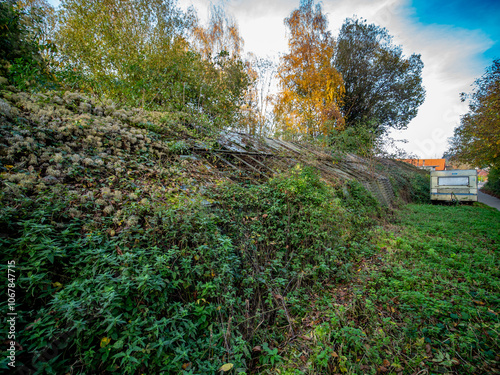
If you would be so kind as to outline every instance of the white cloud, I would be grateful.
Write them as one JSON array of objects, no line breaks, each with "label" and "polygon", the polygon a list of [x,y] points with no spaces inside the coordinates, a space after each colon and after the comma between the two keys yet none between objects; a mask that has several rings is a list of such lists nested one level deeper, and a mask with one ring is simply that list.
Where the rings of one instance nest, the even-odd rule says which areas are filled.
[{"label": "white cloud", "polygon": [[[388,29],[396,44],[402,44],[405,54],[420,53],[425,66],[423,73],[423,83],[427,92],[426,100],[419,110],[419,114],[410,124],[406,131],[394,132],[392,136],[405,138],[409,141],[404,148],[422,157],[440,157],[447,148],[447,138],[452,136],[454,127],[458,125],[460,116],[467,112],[467,105],[459,100],[459,92],[470,92],[473,81],[484,73],[484,69],[492,62],[484,60],[480,55],[494,44],[485,33],[479,30],[468,30],[449,25],[423,25],[416,20],[415,10],[411,8],[409,0],[323,0],[323,8],[328,17],[333,35],[337,34],[345,18],[356,15]],[[286,31],[283,20],[299,5],[299,1],[279,0],[223,0],[229,13],[236,19],[245,42],[245,52],[253,52],[260,57],[273,56],[287,51]],[[202,19],[206,19],[211,0],[180,0],[179,5],[185,10],[190,4],[195,7]],[[51,0],[52,4],[57,4],[59,0]]]},{"label": "white cloud", "polygon": [[448,147],[447,139],[453,135],[454,128],[459,124],[460,116],[466,113],[468,109],[467,104],[460,101],[459,96],[460,92],[470,92],[472,83],[481,75],[489,62],[484,60],[481,56],[493,43],[486,34],[478,30],[468,30],[448,25],[424,25],[415,21],[409,11],[400,11],[396,17],[391,18],[386,26],[395,37],[395,42],[402,45],[406,54],[419,53],[424,63],[423,82],[427,93],[425,103],[420,107],[418,116],[410,123],[406,131],[392,133],[410,140],[405,148],[421,157],[441,157]]},{"label": "white cloud", "polygon": [[424,63],[423,84],[426,89],[426,100],[420,108],[417,116],[409,125],[407,130],[391,132],[394,138],[406,138],[409,142],[404,146],[407,151],[414,153],[421,157],[441,157],[448,146],[447,139],[453,135],[453,129],[459,124],[460,116],[466,113],[468,109],[467,104],[460,101],[459,96],[460,92],[470,92],[472,82],[483,73],[485,67],[491,63],[481,57],[482,53],[493,45],[487,34],[479,30],[470,30],[448,25],[425,25],[417,21],[409,1],[401,0],[383,0],[375,2],[367,0],[325,0],[324,9],[329,15],[331,29],[337,34],[344,19],[356,15],[387,29],[394,38],[394,43],[403,46],[403,51],[407,55],[414,53],[420,54]]},{"label": "white cloud", "polygon": [[[459,92],[470,92],[473,81],[481,75],[490,62],[483,60],[480,55],[493,44],[486,34],[478,30],[472,31],[449,25],[424,25],[417,20],[408,0],[382,0],[374,2],[370,0],[323,0],[323,8],[328,17],[333,35],[337,34],[345,18],[355,15],[386,28],[394,38],[394,43],[402,45],[406,56],[415,53],[421,54],[425,66],[423,72],[423,83],[427,91],[426,100],[419,110],[419,114],[410,124],[406,131],[392,133],[395,138],[401,137],[410,140],[404,148],[422,157],[440,157],[447,148],[447,138],[452,136],[454,127],[459,124],[460,116],[467,112],[467,103],[460,103]],[[283,0],[276,1],[262,0],[247,1],[243,0],[224,0],[227,10],[238,22],[241,33],[245,41],[245,52],[254,52],[257,56],[275,55],[287,51],[286,30],[283,21],[300,3]],[[182,0],[180,5],[192,4],[206,15],[210,0]]]}]

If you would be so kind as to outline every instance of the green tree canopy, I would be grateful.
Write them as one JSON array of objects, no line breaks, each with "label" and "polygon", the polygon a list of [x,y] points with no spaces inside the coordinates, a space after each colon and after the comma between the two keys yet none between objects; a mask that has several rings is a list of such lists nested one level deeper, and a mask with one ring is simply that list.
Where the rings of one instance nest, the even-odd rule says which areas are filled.
[{"label": "green tree canopy", "polygon": [[355,126],[360,123],[367,124],[379,134],[384,132],[391,128],[398,129],[404,129],[417,114],[418,107],[424,102],[425,94],[421,77],[423,65],[419,55],[413,54],[409,57],[404,57],[401,46],[397,46],[392,43],[392,38],[386,29],[355,18],[346,19],[340,31],[337,41],[337,47],[334,59],[336,67],[343,77],[345,89],[342,111],[346,121],[346,126]]},{"label": "green tree canopy", "polygon": [[185,23],[185,19],[181,11],[177,9],[171,0],[115,0],[103,1],[81,0],[63,0],[58,15],[58,27],[56,38],[62,61],[65,66],[85,77],[91,89],[97,92],[102,92],[114,97],[122,90],[124,82],[133,83],[127,95],[135,95],[134,89],[150,89],[144,79],[148,75],[155,64],[166,62],[183,42],[182,33]]},{"label": "green tree canopy", "polygon": [[488,166],[496,168],[500,168],[500,59],[496,59],[483,76],[475,81],[473,92],[469,95],[462,93],[462,100],[470,100],[468,113],[462,116],[460,125],[455,129],[453,138],[450,141],[450,149],[447,151],[458,161],[474,165],[478,167],[483,167]]},{"label": "green tree canopy", "polygon": [[237,108],[247,84],[243,63],[234,60],[230,61],[222,55],[214,61],[207,60],[191,47],[189,40],[195,20],[194,14],[182,12],[176,5],[176,0],[110,0],[104,1],[82,0],[63,0],[58,16],[58,28],[56,39],[59,48],[63,79],[65,83],[74,82],[79,87],[130,105],[163,110],[192,110],[205,113],[218,124],[228,124],[238,112]]},{"label": "green tree canopy", "polygon": [[23,11],[17,6],[15,1],[2,1],[0,4],[0,55],[5,65],[5,62],[12,62],[17,58],[36,55],[39,52],[33,36],[23,21]]}]

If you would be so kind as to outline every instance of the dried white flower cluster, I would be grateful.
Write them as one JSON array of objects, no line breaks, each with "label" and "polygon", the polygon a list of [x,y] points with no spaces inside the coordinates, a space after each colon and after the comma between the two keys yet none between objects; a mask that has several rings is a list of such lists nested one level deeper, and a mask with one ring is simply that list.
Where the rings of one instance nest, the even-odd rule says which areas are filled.
[{"label": "dried white flower cluster", "polygon": [[117,202],[121,202],[123,197],[122,194],[122,192],[118,190],[117,190],[113,193],[114,199]]},{"label": "dried white flower cluster", "polygon": [[96,200],[95,199],[95,204],[99,206],[104,206],[106,205],[106,201],[104,199],[100,198]]},{"label": "dried white flower cluster", "polygon": [[73,207],[71,207],[68,211],[69,214],[73,217],[80,217],[82,216],[82,212],[77,209]]},{"label": "dried white flower cluster", "polygon": [[[54,189],[62,184],[74,184],[73,190],[66,197],[71,203],[66,212],[73,217],[80,217],[86,212],[97,213],[96,217],[100,215],[112,216],[116,225],[135,226],[141,219],[128,210],[132,202],[151,207],[165,195],[166,190],[148,177],[159,176],[178,177],[182,168],[155,162],[170,152],[170,146],[160,135],[143,128],[145,123],[157,124],[165,114],[158,112],[144,112],[139,109],[122,109],[110,101],[100,102],[94,98],[77,93],[48,92],[43,94],[29,94],[2,90],[0,94],[0,117],[9,125],[0,127],[0,136],[7,147],[0,158],[3,165],[12,165],[11,171],[0,175],[0,179],[7,182],[4,188],[14,195],[29,190],[29,194],[37,194],[47,189]],[[10,121],[11,116],[22,116],[22,121]],[[133,181],[135,186],[125,185],[121,181]],[[107,180],[115,175],[118,180]]]},{"label": "dried white flower cluster", "polygon": [[139,218],[137,216],[133,215],[134,216],[130,216],[126,221],[127,226],[136,226],[138,224],[139,220]]},{"label": "dried white flower cluster", "polygon": [[109,187],[105,187],[101,189],[101,193],[103,198],[108,198],[110,197],[112,193],[111,194],[111,189]]}]

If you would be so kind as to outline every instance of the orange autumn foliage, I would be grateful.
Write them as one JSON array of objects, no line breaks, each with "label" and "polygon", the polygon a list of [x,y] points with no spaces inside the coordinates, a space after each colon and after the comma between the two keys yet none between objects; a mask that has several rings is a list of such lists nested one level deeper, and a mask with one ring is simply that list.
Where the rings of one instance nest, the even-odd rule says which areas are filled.
[{"label": "orange autumn foliage", "polygon": [[342,77],[332,64],[336,44],[327,28],[327,19],[322,13],[320,5],[313,6],[313,0],[303,0],[298,10],[294,10],[285,22],[289,29],[289,45],[290,53],[283,57],[278,73],[281,89],[277,96],[274,112],[277,121],[282,130],[292,133],[307,134],[316,136],[321,134],[325,135],[336,129],[341,129],[344,125],[344,120],[340,111],[341,99],[344,92],[344,87]]}]

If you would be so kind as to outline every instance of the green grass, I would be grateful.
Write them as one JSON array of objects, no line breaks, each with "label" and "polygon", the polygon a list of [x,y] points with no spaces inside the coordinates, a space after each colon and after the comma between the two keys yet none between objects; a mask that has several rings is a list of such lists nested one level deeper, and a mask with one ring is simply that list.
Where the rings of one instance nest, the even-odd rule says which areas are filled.
[{"label": "green grass", "polygon": [[351,283],[328,288],[331,297],[318,298],[310,315],[315,317],[315,321],[304,329],[304,334],[286,349],[285,373],[412,374],[487,374],[500,372],[500,360],[499,356],[500,304],[500,212],[478,206],[437,206],[412,204],[399,211],[392,223],[375,231],[371,247],[367,245],[366,254],[361,254]]}]

